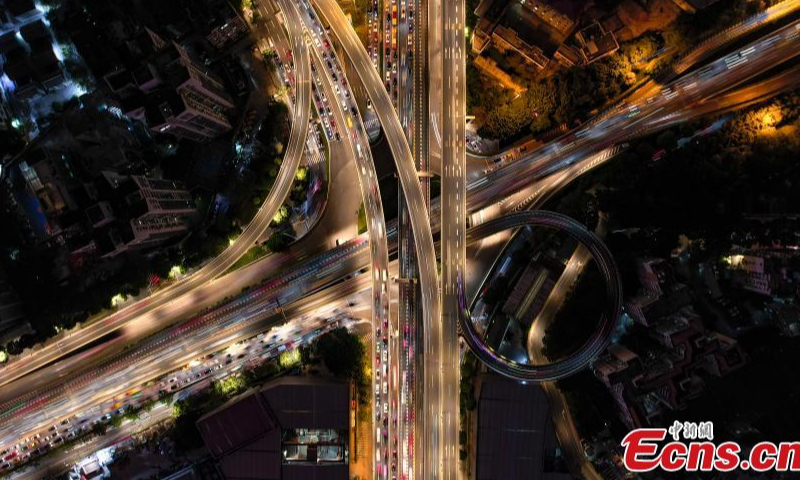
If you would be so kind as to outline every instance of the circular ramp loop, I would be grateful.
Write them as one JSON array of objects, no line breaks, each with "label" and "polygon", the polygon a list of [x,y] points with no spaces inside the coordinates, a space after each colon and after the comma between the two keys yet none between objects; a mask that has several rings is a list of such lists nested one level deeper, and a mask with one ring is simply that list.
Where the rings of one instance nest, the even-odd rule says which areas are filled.
[{"label": "circular ramp loop", "polygon": [[528,382],[540,382],[557,380],[574,374],[583,369],[606,348],[609,343],[622,309],[622,290],[620,276],[612,255],[600,238],[572,218],[553,212],[537,210],[514,213],[488,221],[469,230],[468,242],[488,237],[505,230],[527,226],[544,227],[564,232],[588,249],[605,281],[606,303],[597,328],[592,336],[572,354],[565,358],[556,362],[540,365],[522,364],[501,356],[485,342],[473,323],[467,304],[463,279],[460,272],[458,281],[459,311],[458,320],[462,337],[475,356],[491,369],[507,377]]}]

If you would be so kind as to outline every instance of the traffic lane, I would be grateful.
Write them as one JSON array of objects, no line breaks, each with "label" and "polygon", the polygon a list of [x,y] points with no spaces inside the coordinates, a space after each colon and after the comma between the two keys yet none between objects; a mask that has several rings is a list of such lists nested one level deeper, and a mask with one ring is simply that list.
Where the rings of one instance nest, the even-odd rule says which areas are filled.
[{"label": "traffic lane", "polygon": [[[351,27],[337,5],[329,0],[317,1],[320,11],[327,20],[359,74],[380,120],[393,154],[403,190],[409,205],[420,271],[420,281],[425,322],[435,337],[442,337],[435,333],[439,327],[439,307],[438,286],[435,260],[436,256],[426,207],[416,173],[416,168],[401,126],[394,111],[390,100],[376,72],[370,68],[370,63]],[[436,350],[429,348],[432,357],[441,349]],[[430,359],[437,365],[442,361],[435,358]],[[433,372],[440,371],[434,367]]]},{"label": "traffic lane", "polygon": [[[217,350],[227,345],[285,322],[284,318],[315,314],[320,310],[330,309],[342,302],[339,308],[349,308],[349,300],[345,303],[340,299],[348,298],[365,287],[367,275],[357,275],[349,280],[309,297],[284,305],[282,313],[275,313],[273,308],[269,308],[265,311],[258,311],[253,320],[244,325],[234,324],[223,330],[216,325],[206,328],[204,340],[193,338],[190,345],[185,334],[169,336],[173,339],[171,345],[160,345],[164,340],[152,342],[158,347],[150,355],[144,355],[152,346],[142,347],[126,356],[127,361],[113,360],[111,366],[114,371],[107,371],[102,374],[95,372],[85,378],[81,393],[78,389],[78,379],[72,382],[68,396],[73,400],[63,407],[67,409],[83,408],[87,405],[93,405],[102,398],[113,398],[122,394],[133,385],[140,384],[176,369],[201,355]],[[40,415],[31,414],[25,419],[15,419],[15,434],[21,438],[29,434],[23,428],[39,429],[42,423]],[[62,420],[51,411],[48,422],[57,422]],[[99,386],[94,383],[105,378],[113,384]],[[58,412],[68,418],[74,413],[71,409],[68,413]],[[125,373],[124,378],[114,378],[121,373]],[[245,305],[240,308],[253,309],[253,306]],[[7,444],[8,438],[3,438],[3,444]],[[132,368],[142,363],[144,367]],[[122,384],[113,382],[120,379]]]},{"label": "traffic lane", "polygon": [[[323,72],[323,87],[329,97],[335,99],[331,102],[334,116],[343,128],[349,125],[345,132],[343,143],[348,146],[349,155],[357,165],[357,176],[366,214],[372,262],[373,322],[372,349],[370,359],[376,353],[382,360],[374,371],[372,387],[376,393],[377,402],[382,403],[379,397],[382,384],[388,380],[383,377],[385,371],[391,371],[392,355],[382,355],[382,330],[388,326],[389,304],[390,299],[388,285],[388,248],[385,233],[386,229],[381,201],[377,186],[377,178],[366,135],[358,118],[354,121],[349,110],[346,114],[341,108],[348,106],[355,110],[355,105],[347,101],[352,95],[343,98],[334,92],[333,86],[336,82],[332,77],[332,68],[325,68],[327,63],[338,66],[338,58],[330,55],[330,51],[323,51],[328,59],[326,63],[320,53],[321,48],[312,48],[312,55],[317,72]],[[379,418],[374,418],[371,434],[389,423],[392,409],[377,409],[381,414]],[[384,463],[391,455],[387,450],[388,442],[376,442],[373,436],[373,441],[378,447],[379,455]],[[306,20],[306,27],[315,34],[324,35],[324,31],[317,29],[313,18],[303,15]],[[348,88],[343,69],[336,68],[342,78],[342,89]],[[372,470],[380,477],[389,470],[378,466]],[[327,40],[322,44],[331,44]]]},{"label": "traffic lane", "polygon": [[[270,301],[274,298],[282,298],[285,302],[302,297],[304,291],[312,291],[329,284],[332,279],[350,277],[357,275],[362,265],[368,261],[368,254],[363,240],[358,239],[332,254],[326,253],[309,259],[300,267],[266,281],[264,285],[239,296],[216,309],[178,326],[173,327],[160,337],[178,338],[170,332],[179,331],[185,332],[180,337],[181,340],[190,329],[203,327],[227,320],[237,313],[237,309],[247,303],[255,300],[259,302]],[[20,399],[28,398],[38,393],[35,389],[28,392],[24,392],[24,396],[17,396],[14,400],[3,404],[6,408]],[[65,381],[55,384],[63,389]],[[252,308],[258,308],[262,303],[256,303]],[[358,253],[351,257],[349,252]],[[45,387],[38,390],[45,391]]]},{"label": "traffic lane", "polygon": [[438,385],[442,392],[441,415],[438,419],[439,445],[434,441],[429,445],[440,450],[434,458],[435,463],[429,461],[424,475],[437,478],[454,479],[458,473],[458,463],[455,448],[458,444],[458,403],[451,400],[458,395],[459,376],[457,319],[460,313],[458,300],[459,276],[466,273],[466,245],[464,235],[466,228],[466,122],[466,106],[464,100],[466,92],[463,51],[464,35],[464,2],[460,0],[441,3],[441,13],[444,20],[441,30],[443,41],[443,54],[438,57],[442,60],[442,103],[446,111],[442,117],[442,196],[448,207],[441,210],[441,241],[443,309],[442,322],[441,356],[444,360],[442,384]]},{"label": "traffic lane", "polygon": [[[495,185],[502,182],[510,176],[524,176],[532,169],[543,168],[537,164],[546,163],[555,156],[556,162],[564,152],[563,146],[570,148],[596,142],[598,138],[606,136],[612,131],[617,132],[630,125],[659,108],[665,109],[667,114],[676,108],[675,104],[685,101],[705,91],[721,85],[733,86],[759,73],[767,66],[771,67],[793,57],[798,53],[796,32],[800,23],[794,22],[777,31],[782,36],[781,41],[767,45],[735,63],[730,63],[730,56],[723,58],[664,87],[655,97],[651,96],[638,104],[616,109],[602,119],[578,132],[572,133],[515,162],[488,174],[489,181],[482,183]],[[743,53],[776,35],[772,32],[739,51]],[[675,95],[673,89],[678,82],[683,82],[685,95]],[[611,138],[601,143],[600,148],[626,137],[618,134],[616,138]],[[630,117],[629,111],[634,108],[640,113]]]}]

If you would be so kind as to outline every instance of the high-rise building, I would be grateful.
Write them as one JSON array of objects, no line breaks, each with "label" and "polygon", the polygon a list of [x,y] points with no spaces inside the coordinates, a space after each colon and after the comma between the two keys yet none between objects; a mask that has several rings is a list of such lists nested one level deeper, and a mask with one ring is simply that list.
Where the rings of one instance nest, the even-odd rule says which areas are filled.
[{"label": "high-rise building", "polygon": [[[222,84],[215,76],[193,60],[186,49],[175,43],[169,44],[154,40],[154,48],[159,49],[154,57],[146,62],[130,74],[124,71],[127,80],[121,81],[116,74],[112,81],[127,88],[131,83],[137,87],[138,91],[131,95],[126,103],[127,115],[145,122],[150,130],[157,133],[169,133],[181,138],[186,138],[196,141],[205,141],[231,130],[232,126],[228,118],[228,112],[234,109],[234,103]],[[150,33],[150,37],[158,38],[155,33]],[[113,84],[108,76],[109,85]]]},{"label": "high-rise building", "polygon": [[187,231],[198,218],[192,195],[178,182],[135,175],[125,176],[110,172],[103,172],[99,190],[105,194],[100,197],[108,200],[98,202],[87,209],[86,214],[92,227],[102,233],[94,237],[96,246],[104,257],[111,257],[127,251],[154,246]]}]

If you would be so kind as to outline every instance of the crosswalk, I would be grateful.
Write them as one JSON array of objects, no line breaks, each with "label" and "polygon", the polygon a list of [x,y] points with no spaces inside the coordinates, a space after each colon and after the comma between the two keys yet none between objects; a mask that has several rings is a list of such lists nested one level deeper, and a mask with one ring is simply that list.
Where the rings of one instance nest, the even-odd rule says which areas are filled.
[{"label": "crosswalk", "polygon": [[373,115],[367,115],[368,118],[364,121],[364,125],[367,133],[370,139],[376,138],[380,131],[380,124],[377,116]]},{"label": "crosswalk", "polygon": [[317,129],[312,127],[309,131],[306,143],[306,162],[308,166],[321,164],[326,160],[318,142]]}]

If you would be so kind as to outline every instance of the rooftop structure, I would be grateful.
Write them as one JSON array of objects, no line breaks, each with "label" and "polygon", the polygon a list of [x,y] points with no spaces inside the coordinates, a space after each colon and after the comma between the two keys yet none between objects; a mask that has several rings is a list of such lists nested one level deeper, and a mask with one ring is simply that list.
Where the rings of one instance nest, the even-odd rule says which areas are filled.
[{"label": "rooftop structure", "polygon": [[346,384],[317,378],[299,377],[284,377],[269,383],[259,390],[253,390],[199,419],[197,424],[207,448],[218,463],[219,468],[226,480],[296,479],[343,480],[348,478],[349,389]]},{"label": "rooftop structure", "polygon": [[229,2],[222,0],[207,0],[205,3],[207,7],[207,11],[205,16],[207,28],[206,39],[216,48],[221,49],[230,44],[244,37],[249,30],[244,20],[231,6]]},{"label": "rooftop structure", "polygon": [[42,13],[37,9],[34,0],[5,0],[4,5],[0,6],[0,23],[9,23],[15,25],[21,24],[31,20]]},{"label": "rooftop structure", "polygon": [[693,306],[694,300],[688,288],[679,282],[668,263],[660,259],[647,259],[640,262],[639,277],[644,291],[626,305],[630,314],[644,329],[624,343],[634,343],[630,348],[622,344],[612,345],[594,364],[595,375],[605,384],[616,401],[622,421],[630,428],[644,427],[659,421],[667,410],[681,410],[704,391],[704,375],[722,376],[744,365],[747,361],[745,353],[734,339],[706,328]]},{"label": "rooftop structure", "polygon": [[673,0],[674,3],[683,10],[687,12],[692,13],[707,7],[717,2],[719,0]]},{"label": "rooftop structure", "polygon": [[556,54],[559,50],[569,49],[563,44],[573,31],[579,15],[587,3],[581,0],[566,0],[547,2],[536,0],[521,2],[505,0],[483,0],[475,12],[479,19],[472,40],[472,49],[477,52],[482,52],[492,43],[501,50],[514,50],[540,69],[544,69],[552,58],[562,58],[570,63],[572,55],[568,53]]},{"label": "rooftop structure", "polygon": [[606,31],[600,23],[596,22],[575,33],[575,37],[580,47],[580,52],[583,57],[585,63],[589,64],[614,53],[620,48],[614,33]]},{"label": "rooftop structure", "polygon": [[558,445],[552,424],[549,403],[543,390],[538,385],[527,385],[498,376],[488,376],[482,382],[478,405],[478,422],[475,476],[477,480],[566,480],[572,478],[569,474],[554,472],[553,465]]},{"label": "rooftop structure", "polygon": [[800,298],[800,260],[794,251],[770,250],[762,250],[730,255],[724,259],[728,266],[727,273],[735,285],[745,290],[761,295],[794,300]]},{"label": "rooftop structure", "polygon": [[60,87],[66,79],[63,69],[63,65],[54,52],[54,44],[50,32],[41,19],[29,19],[17,29],[13,27],[0,37],[0,68],[9,81],[3,88],[18,98],[23,99],[28,99],[38,94],[52,91]]}]

